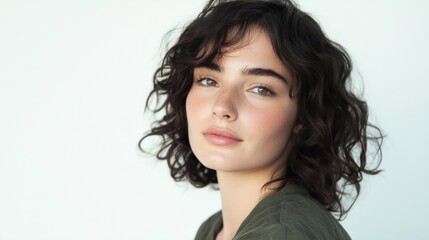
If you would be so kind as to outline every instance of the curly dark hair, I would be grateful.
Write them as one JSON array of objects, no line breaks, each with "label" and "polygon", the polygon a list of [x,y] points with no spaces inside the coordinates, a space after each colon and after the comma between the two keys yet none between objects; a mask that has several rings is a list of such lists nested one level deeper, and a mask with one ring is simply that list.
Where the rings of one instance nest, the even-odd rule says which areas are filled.
[{"label": "curly dark hair", "polygon": [[[141,151],[146,152],[141,146],[144,139],[151,136],[159,136],[163,140],[155,156],[160,160],[166,160],[171,171],[171,175],[175,181],[187,180],[197,188],[217,183],[216,171],[205,167],[192,152],[189,142],[185,104],[186,97],[192,85],[194,68],[212,62],[223,53],[224,49],[239,42],[252,27],[257,27],[263,30],[269,37],[276,54],[286,68],[290,70],[295,80],[289,93],[290,97],[296,90],[298,106],[298,120],[302,128],[291,136],[293,146],[281,176],[270,181],[263,186],[279,181],[283,187],[286,182],[303,184],[312,196],[330,211],[339,215],[339,219],[346,215],[359,195],[363,173],[373,175],[380,173],[381,147],[384,136],[379,128],[368,121],[368,110],[367,103],[351,91],[351,78],[352,64],[349,56],[343,47],[327,38],[319,25],[312,17],[298,9],[295,3],[287,0],[257,0],[235,1],[210,0],[197,18],[185,27],[178,40],[167,52],[160,67],[156,71],[153,77],[154,87],[146,100],[146,109],[164,116],[153,123],[151,130],[143,136],[138,145]],[[371,168],[367,165],[368,143],[373,143],[376,150],[374,154],[375,166]],[[342,200],[350,186],[355,192],[351,205],[346,208]],[[150,102],[155,96],[156,102],[155,107],[151,109]],[[232,28],[237,29],[230,38]]]}]

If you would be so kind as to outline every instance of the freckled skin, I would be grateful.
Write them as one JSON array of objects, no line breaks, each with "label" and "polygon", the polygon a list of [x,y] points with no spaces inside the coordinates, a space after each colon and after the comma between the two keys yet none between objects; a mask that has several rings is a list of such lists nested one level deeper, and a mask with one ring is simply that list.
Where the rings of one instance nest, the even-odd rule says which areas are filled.
[{"label": "freckled skin", "polygon": [[[297,112],[297,105],[296,98],[290,99],[289,94],[289,86],[284,82],[271,76],[265,76],[245,75],[242,70],[246,68],[260,68],[271,69],[278,73],[286,79],[291,80],[290,74],[277,57],[266,34],[262,31],[255,29],[249,35],[251,41],[240,47],[233,48],[220,58],[216,63],[221,67],[221,72],[206,68],[194,68],[194,82],[186,100],[186,104],[189,138],[192,150],[196,156],[206,167],[220,171],[231,172],[262,172],[271,175],[276,168],[284,166],[289,150],[287,145],[295,124]],[[227,129],[241,139],[240,143],[224,146],[220,146],[209,143],[202,133],[210,127],[215,127]],[[260,86],[267,87],[275,93],[271,95],[260,94]],[[211,79],[206,81],[200,79]]]}]

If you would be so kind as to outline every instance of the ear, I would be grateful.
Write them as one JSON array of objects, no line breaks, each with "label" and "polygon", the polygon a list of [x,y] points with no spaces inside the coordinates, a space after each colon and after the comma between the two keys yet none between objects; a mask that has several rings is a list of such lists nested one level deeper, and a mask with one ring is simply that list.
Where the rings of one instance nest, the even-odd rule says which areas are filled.
[{"label": "ear", "polygon": [[297,122],[293,128],[293,130],[292,128],[293,133],[297,134],[303,127],[301,123]]}]

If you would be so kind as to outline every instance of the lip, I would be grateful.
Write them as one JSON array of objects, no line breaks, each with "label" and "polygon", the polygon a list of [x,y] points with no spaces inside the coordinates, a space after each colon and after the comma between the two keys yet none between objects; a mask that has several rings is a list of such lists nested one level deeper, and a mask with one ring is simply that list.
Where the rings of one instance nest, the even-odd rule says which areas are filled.
[{"label": "lip", "polygon": [[234,133],[227,129],[217,128],[210,128],[203,132],[204,137],[211,143],[215,145],[224,146],[236,144],[242,141],[244,141],[243,140],[236,136]]}]

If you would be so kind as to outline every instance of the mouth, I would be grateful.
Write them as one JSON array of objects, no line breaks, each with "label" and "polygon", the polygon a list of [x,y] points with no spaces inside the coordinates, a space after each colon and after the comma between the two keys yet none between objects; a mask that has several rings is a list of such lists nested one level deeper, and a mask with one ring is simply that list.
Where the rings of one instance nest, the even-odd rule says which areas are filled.
[{"label": "mouth", "polygon": [[230,131],[226,129],[216,128],[210,128],[203,132],[203,134],[206,139],[206,140],[215,145],[222,146],[232,145],[237,144],[243,141],[243,140],[238,137],[233,133]]}]

